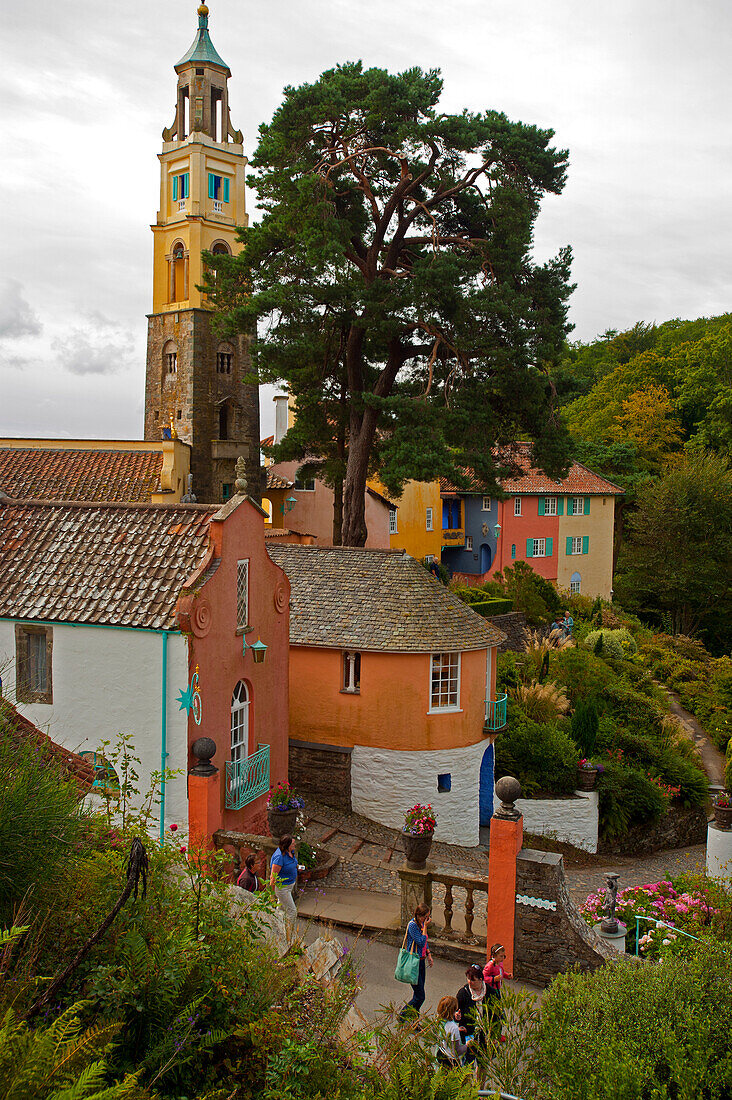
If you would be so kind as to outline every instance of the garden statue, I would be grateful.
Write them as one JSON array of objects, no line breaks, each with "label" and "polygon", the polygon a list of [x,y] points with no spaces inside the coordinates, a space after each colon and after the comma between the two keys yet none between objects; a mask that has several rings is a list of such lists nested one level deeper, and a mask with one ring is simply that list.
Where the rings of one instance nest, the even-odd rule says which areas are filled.
[{"label": "garden statue", "polygon": [[619,923],[615,915],[615,911],[617,902],[618,882],[618,874],[614,873],[610,873],[605,875],[607,884],[604,893],[604,905],[602,910],[604,917],[601,923],[601,930],[605,933],[612,935],[618,934],[619,928]]}]

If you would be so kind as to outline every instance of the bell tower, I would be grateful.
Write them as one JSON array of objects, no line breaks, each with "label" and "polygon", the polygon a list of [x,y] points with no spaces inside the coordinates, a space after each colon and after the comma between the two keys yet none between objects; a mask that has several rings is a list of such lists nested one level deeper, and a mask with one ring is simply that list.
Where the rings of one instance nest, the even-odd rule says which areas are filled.
[{"label": "bell tower", "polygon": [[148,317],[145,411],[145,439],[159,439],[169,433],[192,445],[193,490],[199,502],[219,503],[234,494],[236,459],[244,455],[251,496],[260,496],[259,423],[258,385],[243,380],[252,369],[246,336],[222,341],[214,331],[212,309],[198,287],[204,281],[202,251],[235,254],[242,248],[237,239],[237,226],[246,226],[244,135],[232,127],[228,99],[229,68],[214,48],[208,32],[209,8],[203,3],[198,9],[198,31],[192,46],[175,67],[178,79],[175,118],[162,134],[160,205],[153,231],[153,311]]}]

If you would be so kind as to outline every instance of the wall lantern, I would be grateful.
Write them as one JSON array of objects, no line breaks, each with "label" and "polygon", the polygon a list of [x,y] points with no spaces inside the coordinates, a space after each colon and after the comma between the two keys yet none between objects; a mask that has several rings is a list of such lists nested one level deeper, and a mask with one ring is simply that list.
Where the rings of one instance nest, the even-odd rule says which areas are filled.
[{"label": "wall lantern", "polygon": [[246,640],[246,636],[243,636],[242,639],[242,653],[244,657],[246,656],[246,652],[248,648]]},{"label": "wall lantern", "polygon": [[500,535],[502,529],[500,524],[497,523],[494,527],[494,534],[496,539],[498,539]]},{"label": "wall lantern", "polygon": [[283,515],[287,512],[289,513],[294,507],[297,503],[297,498],[291,496],[286,498],[280,509]]},{"label": "wall lantern", "polygon": [[260,664],[264,662],[266,653],[268,646],[261,641],[259,637],[257,641],[248,648],[250,648],[255,662]]}]

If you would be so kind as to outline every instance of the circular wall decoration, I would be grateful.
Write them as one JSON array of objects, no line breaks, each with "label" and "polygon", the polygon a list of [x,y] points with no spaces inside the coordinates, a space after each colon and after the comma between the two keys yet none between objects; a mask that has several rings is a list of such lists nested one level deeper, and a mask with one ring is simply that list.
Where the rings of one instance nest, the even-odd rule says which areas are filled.
[{"label": "circular wall decoration", "polygon": [[274,605],[277,612],[282,613],[285,611],[288,605],[288,599],[287,588],[284,582],[280,581],[276,584],[274,591]]},{"label": "circular wall decoration", "polygon": [[194,635],[198,637],[205,637],[210,631],[213,624],[213,617],[210,605],[207,601],[199,598],[195,605],[191,615],[191,626]]}]

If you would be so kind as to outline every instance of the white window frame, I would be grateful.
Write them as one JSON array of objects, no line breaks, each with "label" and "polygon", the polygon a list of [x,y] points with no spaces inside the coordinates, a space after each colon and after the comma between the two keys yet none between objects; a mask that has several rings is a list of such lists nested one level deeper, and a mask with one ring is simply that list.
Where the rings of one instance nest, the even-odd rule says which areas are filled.
[{"label": "white window frame", "polygon": [[[460,712],[461,664],[461,652],[439,652],[431,654],[429,669],[429,705],[428,714],[439,713]],[[436,662],[440,662],[437,667],[438,677],[436,681],[434,675]],[[441,702],[443,698],[447,698],[447,702]],[[447,676],[443,675],[447,670]],[[437,683],[437,691],[434,690]]]},{"label": "white window frame", "polygon": [[426,507],[426,529],[429,533],[434,530],[433,521],[433,509],[430,507]]},{"label": "white window frame", "polygon": [[249,559],[237,560],[236,591],[237,630],[243,630],[249,626]]},{"label": "white window frame", "polygon": [[582,542],[583,544],[582,536],[571,536],[571,555],[582,555]]},{"label": "white window frame", "polygon": [[389,509],[389,533],[390,535],[398,533],[397,516],[397,509],[393,507]]},{"label": "white window frame", "polygon": [[316,488],[315,482],[315,478],[311,477],[304,479],[296,477],[294,481],[294,487],[297,492],[314,492]]},{"label": "white window frame", "polygon": [[581,594],[581,576],[579,580],[570,579],[570,594]]},{"label": "white window frame", "polygon": [[521,497],[517,496],[514,499],[514,516],[522,516],[522,501]]},{"label": "white window frame", "polygon": [[491,498],[483,495],[482,501],[482,505],[481,510],[484,511],[491,511]]},{"label": "white window frame", "polygon": [[240,680],[236,685],[232,694],[230,713],[230,760],[235,764],[248,758],[249,730],[249,712],[250,700],[249,691],[246,683]]},{"label": "white window frame", "polygon": [[465,541],[465,551],[473,551],[473,536],[467,535]]},{"label": "white window frame", "polygon": [[547,496],[544,498],[545,506],[544,514],[547,516],[558,516],[558,498],[555,496]]},{"label": "white window frame", "polygon": [[546,538],[533,538],[533,550],[532,557],[537,558],[546,558]]},{"label": "white window frame", "polygon": [[571,497],[571,515],[580,515],[584,514],[584,497]]},{"label": "white window frame", "polygon": [[360,652],[354,651],[343,651],[342,656],[342,683],[341,692],[351,694],[360,694],[360,676],[361,656]]}]

